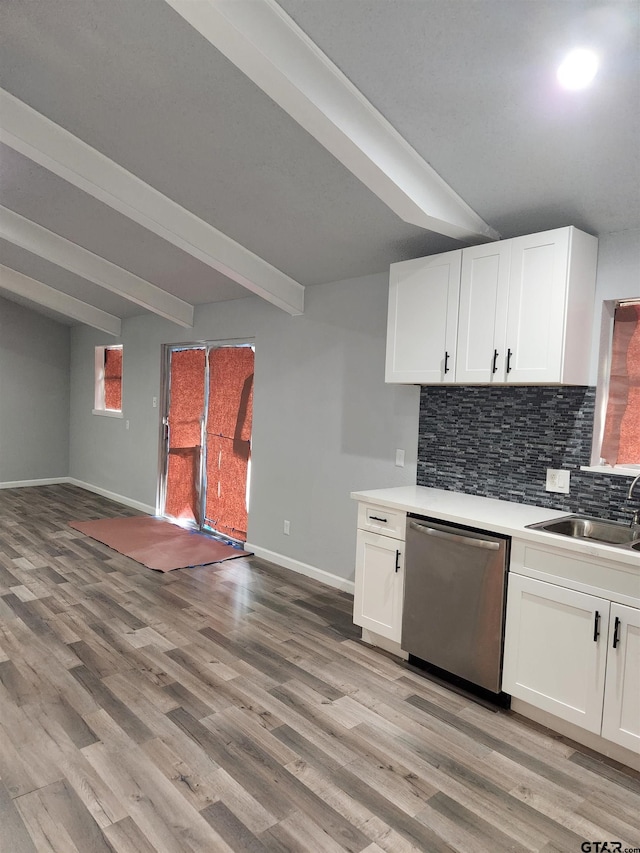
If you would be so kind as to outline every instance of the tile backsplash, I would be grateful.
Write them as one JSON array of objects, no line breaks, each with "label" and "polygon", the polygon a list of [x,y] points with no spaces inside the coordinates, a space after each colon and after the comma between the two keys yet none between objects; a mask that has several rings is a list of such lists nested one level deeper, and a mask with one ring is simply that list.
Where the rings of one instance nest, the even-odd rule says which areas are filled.
[{"label": "tile backsplash", "polygon": [[[580,465],[589,465],[595,402],[595,389],[590,387],[494,386],[422,386],[420,404],[417,483],[423,485],[626,521],[639,505],[639,500],[626,501],[631,478],[580,471]],[[546,468],[565,468],[571,470],[571,489],[568,495],[545,492]]]}]

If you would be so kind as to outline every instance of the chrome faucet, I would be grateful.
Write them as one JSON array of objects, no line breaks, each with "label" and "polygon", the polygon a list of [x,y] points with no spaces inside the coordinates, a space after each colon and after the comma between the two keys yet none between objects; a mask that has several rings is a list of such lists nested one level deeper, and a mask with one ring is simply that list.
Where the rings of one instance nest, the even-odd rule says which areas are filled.
[{"label": "chrome faucet", "polygon": [[[631,482],[627,496],[627,500],[630,500],[632,498],[634,490],[636,486],[640,481],[640,474]],[[640,526],[640,509],[636,509],[633,514],[632,519],[630,526],[633,527]]]}]

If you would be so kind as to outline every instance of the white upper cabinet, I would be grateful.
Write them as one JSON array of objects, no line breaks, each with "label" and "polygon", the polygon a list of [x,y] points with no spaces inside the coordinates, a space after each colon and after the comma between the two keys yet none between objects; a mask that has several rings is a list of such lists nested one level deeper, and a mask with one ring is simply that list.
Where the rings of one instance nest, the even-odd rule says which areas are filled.
[{"label": "white upper cabinet", "polygon": [[422,384],[441,383],[588,384],[597,251],[597,239],[572,227],[568,227],[391,265],[387,354],[386,381]]},{"label": "white upper cabinet", "polygon": [[506,348],[506,327],[509,286],[510,241],[500,241],[463,250],[462,260],[457,353],[455,381],[459,384],[505,382]]},{"label": "white upper cabinet", "polygon": [[392,264],[390,270],[389,303],[385,378],[387,382],[429,384],[454,381],[461,260],[461,252],[458,250],[424,258]]},{"label": "white upper cabinet", "polygon": [[515,384],[539,383],[588,384],[592,320],[594,307],[597,239],[572,227],[511,239],[511,257],[506,341],[508,362],[506,380]]}]

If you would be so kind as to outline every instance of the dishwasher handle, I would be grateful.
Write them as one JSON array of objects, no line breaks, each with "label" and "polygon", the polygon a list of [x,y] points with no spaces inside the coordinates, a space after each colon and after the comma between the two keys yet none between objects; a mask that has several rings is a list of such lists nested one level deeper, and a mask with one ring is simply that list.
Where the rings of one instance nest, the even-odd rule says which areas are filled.
[{"label": "dishwasher handle", "polygon": [[496,541],[492,541],[477,539],[457,534],[434,529],[411,520],[409,524],[411,528],[416,531],[427,535],[452,541],[472,547],[490,550],[499,550],[501,543]]}]

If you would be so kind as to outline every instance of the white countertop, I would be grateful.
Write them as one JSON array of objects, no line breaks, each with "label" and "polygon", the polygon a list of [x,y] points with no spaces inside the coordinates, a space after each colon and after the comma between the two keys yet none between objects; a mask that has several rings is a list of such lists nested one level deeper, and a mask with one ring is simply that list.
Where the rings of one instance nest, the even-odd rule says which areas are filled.
[{"label": "white countertop", "polygon": [[640,568],[640,552],[591,541],[580,540],[539,530],[527,530],[527,525],[565,516],[572,513],[553,509],[415,485],[350,493],[354,500],[374,503],[378,505],[491,531],[552,546],[564,548],[587,555],[615,561]]}]

